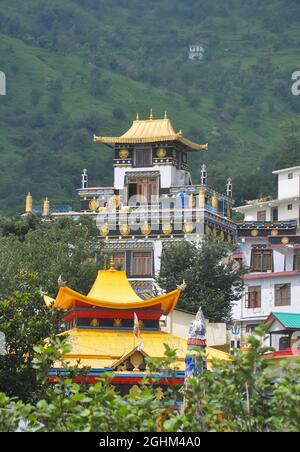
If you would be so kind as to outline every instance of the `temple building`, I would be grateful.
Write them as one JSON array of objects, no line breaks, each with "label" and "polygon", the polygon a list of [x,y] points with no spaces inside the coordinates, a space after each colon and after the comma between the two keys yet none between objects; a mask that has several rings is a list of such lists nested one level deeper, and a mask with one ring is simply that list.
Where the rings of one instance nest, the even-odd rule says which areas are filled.
[{"label": "temple building", "polygon": [[[55,309],[63,309],[66,332],[71,351],[63,357],[71,365],[75,365],[80,359],[80,367],[90,367],[89,374],[83,378],[85,382],[95,382],[104,373],[113,373],[111,382],[123,395],[131,390],[138,390],[138,386],[147,374],[149,377],[148,358],[156,359],[163,358],[166,344],[177,351],[177,361],[171,374],[164,374],[164,369],[158,369],[155,374],[151,374],[155,381],[158,397],[163,398],[164,389],[171,384],[182,384],[184,380],[185,362],[187,343],[186,339],[181,338],[163,330],[161,318],[169,315],[175,308],[183,287],[178,287],[172,292],[144,300],[135,293],[124,271],[116,270],[112,259],[110,269],[100,271],[89,293],[85,296],[65,286],[61,287],[55,300],[45,295],[45,302]],[[227,355],[215,349],[207,347],[207,358],[209,366],[213,357],[228,359]],[[57,363],[50,374],[50,381],[55,381],[57,372],[63,370],[62,363]],[[78,375],[77,381],[82,381]]]},{"label": "temple building", "polygon": [[[209,145],[195,143],[184,137],[181,131],[176,132],[166,113],[162,119],[155,119],[151,109],[149,119],[144,120],[136,118],[127,132],[117,137],[94,136],[95,145],[103,143],[112,150],[114,181],[113,187],[89,187],[87,168],[83,170],[81,186],[78,190],[82,209],[78,212],[71,209],[58,211],[47,204],[41,211],[50,212],[50,216],[57,217],[65,215],[76,219],[83,215],[92,216],[97,222],[100,238],[104,243],[104,252],[109,256],[114,255],[117,267],[125,271],[136,292],[143,297],[148,297],[155,293],[154,275],[159,272],[162,249],[170,243],[186,239],[200,242],[205,234],[213,234],[229,242],[235,242],[237,234],[237,228],[231,217],[233,203],[231,179],[227,181],[225,194],[219,193],[208,185],[207,169],[204,164],[201,169],[201,179],[198,185],[193,184],[189,168],[188,157],[190,153],[207,151]],[[30,195],[26,212],[32,210],[32,199]]]}]

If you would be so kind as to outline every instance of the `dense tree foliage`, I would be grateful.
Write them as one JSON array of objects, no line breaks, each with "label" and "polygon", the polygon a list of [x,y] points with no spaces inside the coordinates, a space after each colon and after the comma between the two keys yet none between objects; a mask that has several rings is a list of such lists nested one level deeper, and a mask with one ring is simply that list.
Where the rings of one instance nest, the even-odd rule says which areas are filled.
[{"label": "dense tree foliage", "polygon": [[[247,351],[237,351],[230,362],[214,362],[212,371],[205,371],[188,379],[183,389],[167,394],[162,404],[156,397],[155,381],[146,379],[139,392],[121,397],[110,384],[111,375],[107,374],[100,378],[98,383],[87,387],[73,383],[71,378],[59,378],[56,385],[49,386],[45,397],[36,403],[26,404],[9,398],[4,393],[0,393],[0,431],[15,431],[19,428],[25,431],[56,432],[198,432],[297,432],[300,427],[300,413],[299,409],[300,395],[300,368],[282,362],[274,372],[271,362],[263,356],[267,349],[261,345],[264,333],[257,331],[257,335],[250,338]],[[43,380],[47,366],[63,352],[67,352],[67,345],[56,340],[47,347],[36,347],[37,354],[34,364]],[[166,348],[166,358],[161,361],[161,368],[165,371],[176,361],[176,352]],[[179,415],[170,410],[176,399],[176,392],[180,399],[184,398],[184,409]],[[65,371],[71,375],[74,370],[66,367]]]},{"label": "dense tree foliage", "polygon": [[181,295],[178,306],[191,312],[196,312],[201,307],[206,318],[213,322],[221,322],[230,321],[232,305],[235,301],[239,300],[243,289],[243,281],[241,277],[246,271],[243,265],[236,262],[229,254],[230,247],[224,242],[212,236],[208,236],[203,241],[200,246],[186,241],[172,244],[164,247],[161,259],[161,268],[157,280],[159,285],[167,291],[171,291],[173,288],[184,280],[187,286],[186,290]]},{"label": "dense tree foliage", "polygon": [[[26,400],[38,397],[41,388],[36,376],[32,363],[35,346],[48,337],[61,331],[63,326],[62,313],[45,305],[43,296],[46,292],[52,297],[56,296],[58,289],[58,280],[67,281],[68,285],[79,291],[86,293],[95,278],[97,268],[102,265],[101,249],[96,250],[95,235],[97,230],[94,222],[87,218],[75,223],[71,220],[51,221],[42,221],[37,218],[29,217],[16,222],[5,219],[0,220],[0,229],[2,233],[0,240],[0,331],[5,334],[6,342],[6,355],[0,355],[0,390],[5,392],[9,395],[15,395]],[[96,264],[96,253],[98,257]]]}]

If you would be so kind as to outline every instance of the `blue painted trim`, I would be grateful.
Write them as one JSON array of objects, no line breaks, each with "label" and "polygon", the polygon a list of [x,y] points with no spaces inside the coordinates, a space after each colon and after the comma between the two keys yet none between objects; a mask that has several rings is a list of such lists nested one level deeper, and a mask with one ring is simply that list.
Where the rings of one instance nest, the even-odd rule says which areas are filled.
[{"label": "blue painted trim", "polygon": [[[138,377],[142,377],[148,376],[152,378],[183,378],[185,377],[185,373],[184,371],[180,371],[176,372],[176,374],[172,376],[168,376],[165,374],[155,374],[137,373],[139,374],[131,373],[121,373],[121,374],[113,371],[113,368],[102,368],[98,369],[96,368],[90,371],[87,375],[88,376],[96,376],[100,374],[102,374],[110,372],[114,372],[114,376],[117,377],[134,377],[132,378]],[[53,376],[57,375],[58,372],[62,374],[63,375],[68,373],[65,371],[63,371],[62,372],[60,368],[55,368],[50,371],[49,370],[49,375],[53,375]]]}]

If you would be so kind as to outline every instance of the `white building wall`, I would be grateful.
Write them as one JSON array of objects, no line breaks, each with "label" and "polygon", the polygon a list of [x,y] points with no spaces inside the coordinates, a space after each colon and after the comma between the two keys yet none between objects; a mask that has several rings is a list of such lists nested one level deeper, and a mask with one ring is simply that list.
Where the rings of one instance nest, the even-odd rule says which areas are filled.
[{"label": "white building wall", "polygon": [[[175,310],[170,313],[167,319],[167,325],[165,331],[166,331],[182,338],[187,339],[189,330],[190,322],[195,319],[195,314],[188,313],[180,310]],[[206,327],[207,329],[206,333],[207,343],[208,346],[218,346],[226,344],[226,323],[211,323],[207,321]]]},{"label": "white building wall", "polygon": [[158,171],[160,174],[160,184],[161,188],[169,188],[172,186],[182,185],[186,185],[190,184],[191,180],[189,171],[179,170],[175,167],[171,165],[153,165],[151,168],[147,167],[142,168],[128,167],[114,167],[114,188],[120,190],[124,189],[125,183],[125,178],[126,174],[141,172],[152,171]]},{"label": "white building wall", "polygon": [[[261,286],[261,308],[246,308],[246,299],[245,297],[233,307],[233,319],[239,321],[246,321],[250,324],[266,318],[270,315],[271,312],[281,312],[300,313],[300,275],[257,278],[245,281],[245,293],[247,293],[249,286]],[[275,285],[291,283],[291,302],[290,306],[275,306]]]},{"label": "white building wall", "polygon": [[[300,196],[300,167],[288,169],[278,173],[278,199],[284,199],[289,198],[295,196],[295,197]],[[292,175],[293,176],[290,180],[288,175]]]}]

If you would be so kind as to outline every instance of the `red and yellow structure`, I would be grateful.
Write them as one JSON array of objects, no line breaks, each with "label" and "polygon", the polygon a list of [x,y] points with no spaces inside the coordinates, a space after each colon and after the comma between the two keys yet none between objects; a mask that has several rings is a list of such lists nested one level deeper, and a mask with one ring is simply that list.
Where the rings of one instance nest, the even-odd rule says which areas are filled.
[{"label": "red and yellow structure", "polygon": [[[66,286],[61,287],[55,300],[46,296],[44,301],[55,308],[63,309],[66,332],[61,334],[67,334],[68,340],[72,350],[64,356],[64,360],[72,366],[79,362],[81,367],[87,367],[91,369],[84,378],[85,382],[94,383],[104,373],[112,372],[112,382],[122,394],[139,386],[145,375],[149,376],[148,358],[159,359],[164,357],[165,344],[177,351],[177,359],[171,376],[166,377],[162,371],[152,376],[163,394],[163,386],[184,382],[185,363],[187,340],[162,330],[160,320],[162,316],[166,316],[175,308],[180,296],[180,287],[171,292],[145,300],[139,297],[133,290],[125,272],[116,270],[112,264],[109,270],[100,270],[92,287],[88,294],[84,295]],[[208,366],[214,356],[224,360],[223,353],[207,346],[207,354]],[[50,381],[55,381],[57,374],[63,368],[62,363],[57,363],[49,375]],[[134,322],[135,314],[138,319],[141,345],[134,334]],[[75,381],[82,381],[79,375]]]}]

